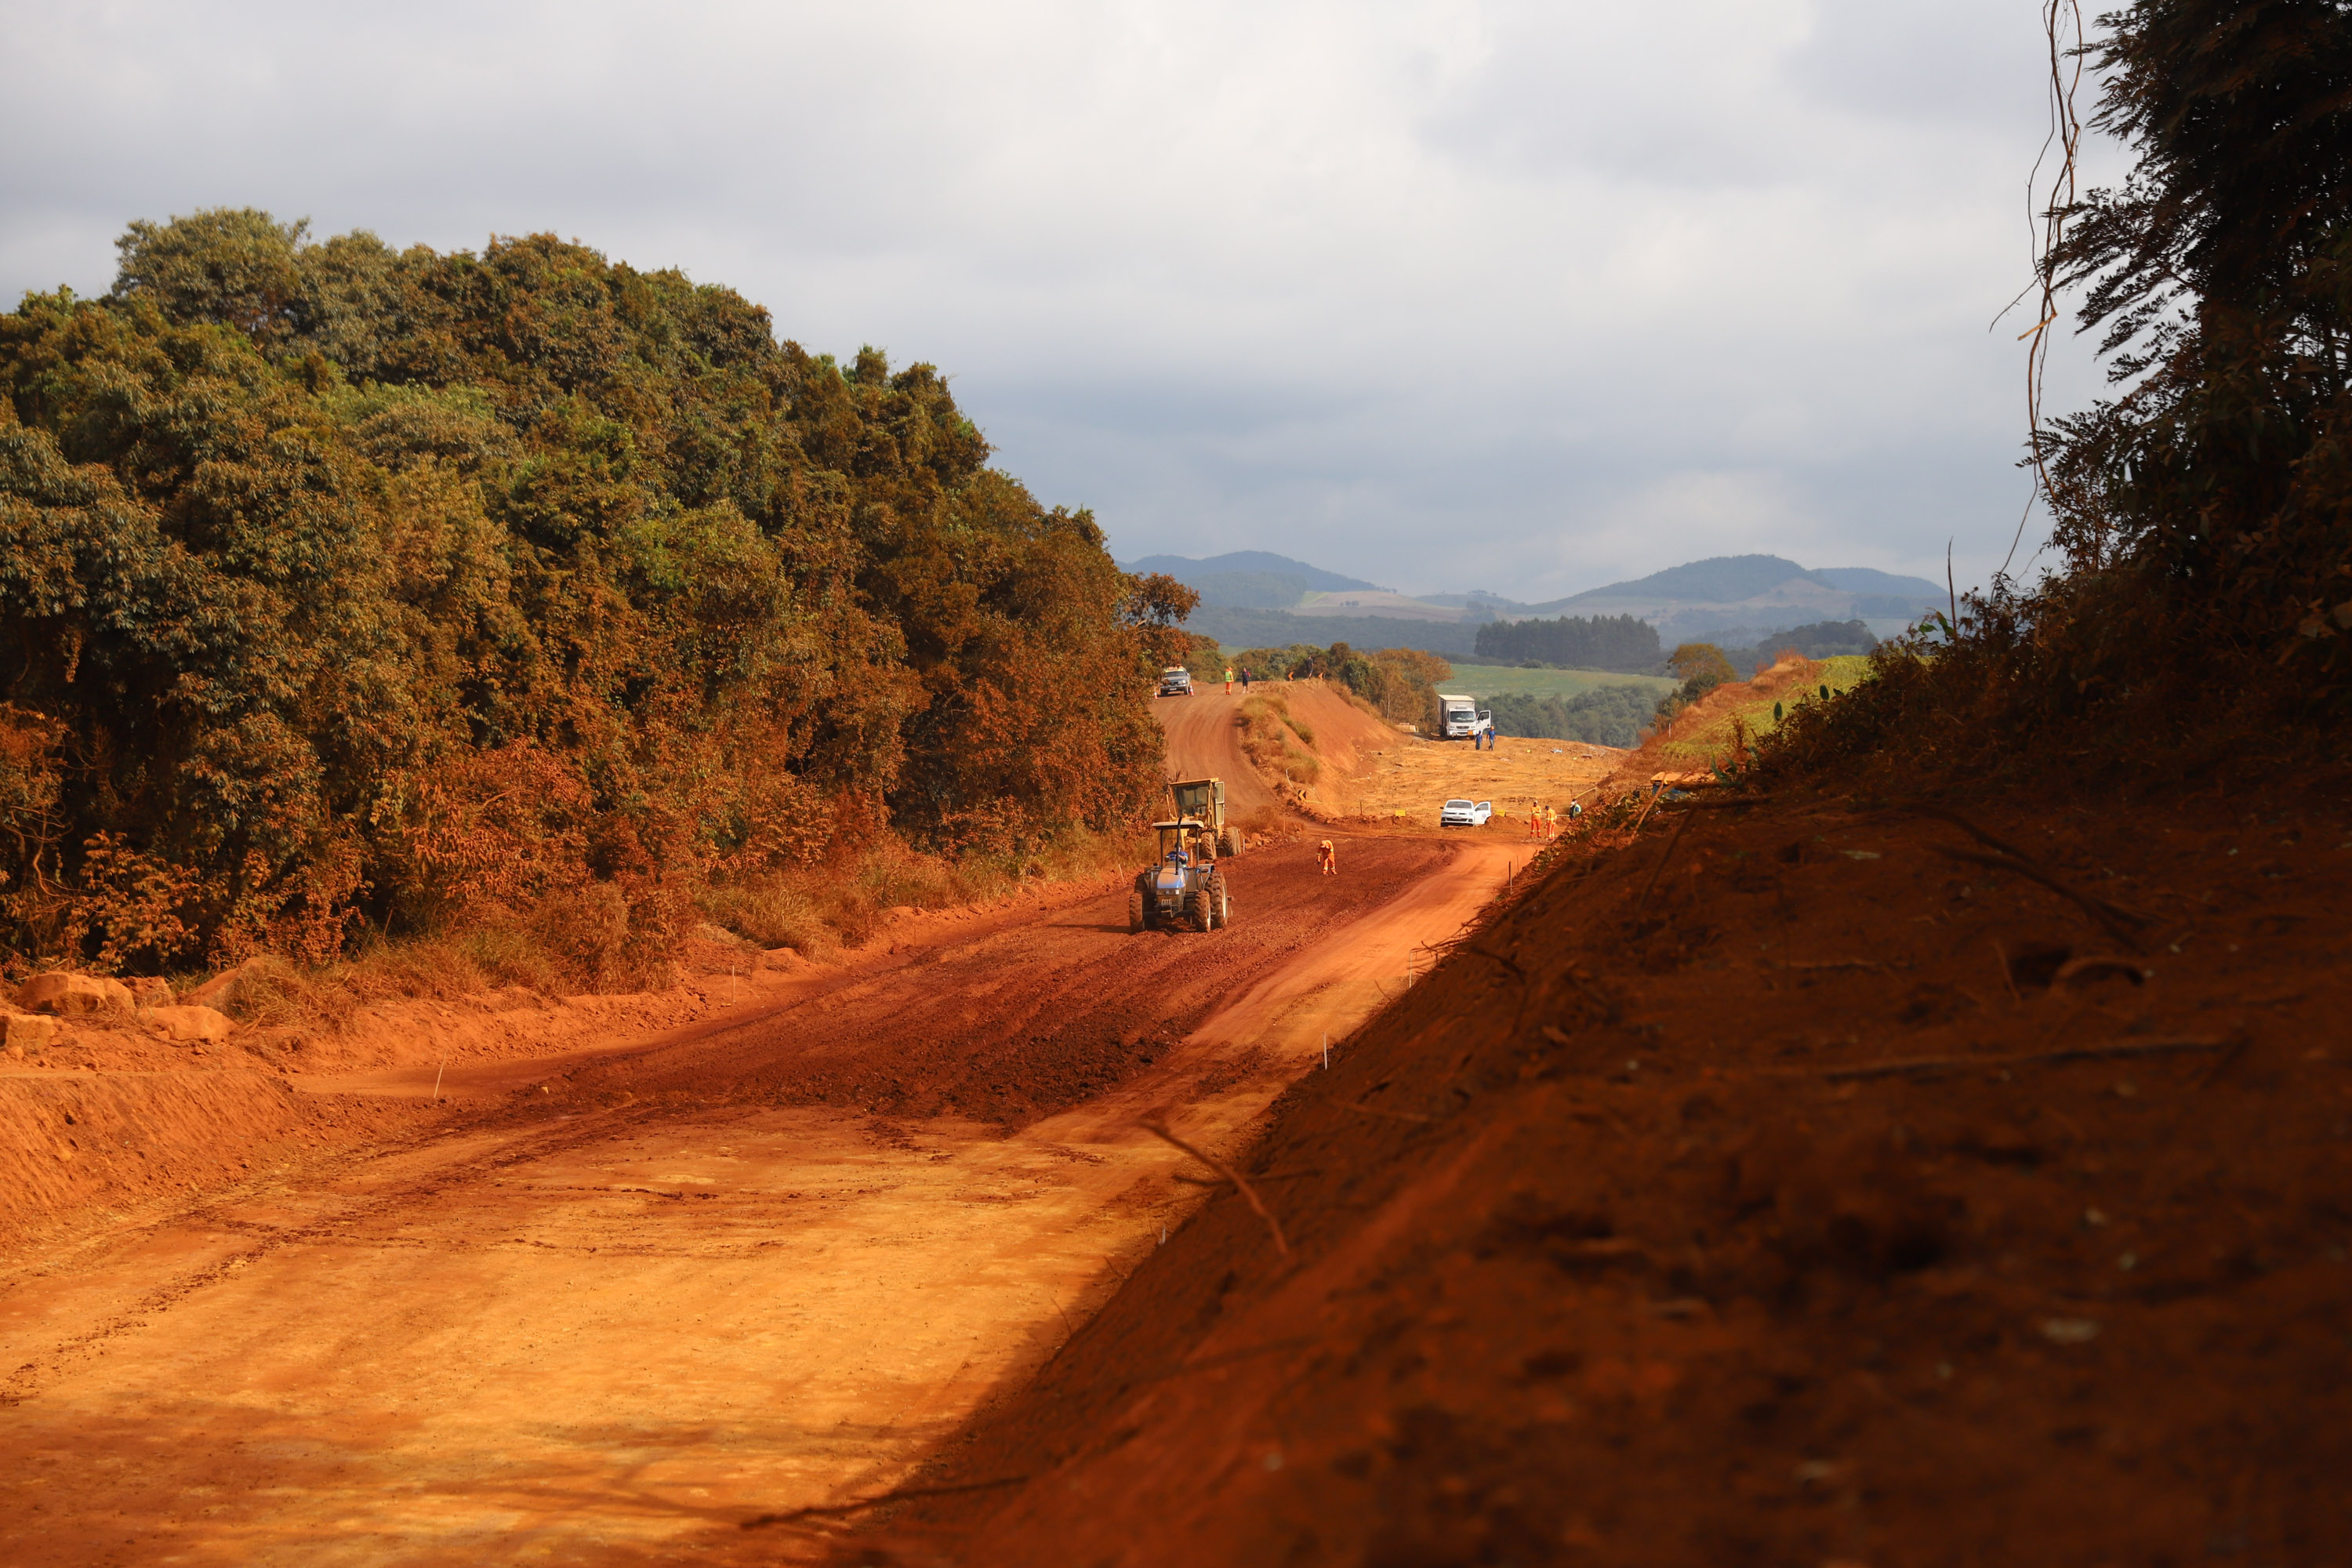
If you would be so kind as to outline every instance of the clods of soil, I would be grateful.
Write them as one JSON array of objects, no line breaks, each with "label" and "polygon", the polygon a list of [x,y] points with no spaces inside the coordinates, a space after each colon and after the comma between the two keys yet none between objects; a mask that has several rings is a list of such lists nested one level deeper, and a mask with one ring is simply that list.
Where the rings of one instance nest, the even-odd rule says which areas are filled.
[{"label": "clods of soil", "polygon": [[[1633,839],[1580,840],[1430,977],[1291,1090],[1231,1187],[1160,1249],[1032,1384],[935,1457],[911,1498],[868,1510],[837,1552],[860,1563],[1864,1564],[2333,1563],[2352,1535],[2352,1063],[2345,921],[2352,835],[2333,800],[1972,801],[1953,816],[1788,795],[1749,809],[1662,807]],[[837,1520],[778,1524],[807,1550]]]}]

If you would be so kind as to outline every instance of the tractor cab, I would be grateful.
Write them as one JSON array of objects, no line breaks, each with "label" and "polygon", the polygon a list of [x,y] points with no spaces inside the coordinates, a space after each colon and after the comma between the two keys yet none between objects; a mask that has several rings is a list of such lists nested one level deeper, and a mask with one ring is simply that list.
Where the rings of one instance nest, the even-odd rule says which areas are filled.
[{"label": "tractor cab", "polygon": [[1229,921],[1231,899],[1217,862],[1217,837],[1209,825],[1196,818],[1182,817],[1154,823],[1157,854],[1153,866],[1139,875],[1130,896],[1129,931],[1169,928],[1181,921],[1190,921],[1198,931],[1210,931]]},{"label": "tractor cab", "polygon": [[1204,824],[1195,818],[1155,823],[1154,827],[1158,841],[1158,860],[1160,865],[1181,868],[1204,864],[1215,858],[1216,846],[1214,837]]}]

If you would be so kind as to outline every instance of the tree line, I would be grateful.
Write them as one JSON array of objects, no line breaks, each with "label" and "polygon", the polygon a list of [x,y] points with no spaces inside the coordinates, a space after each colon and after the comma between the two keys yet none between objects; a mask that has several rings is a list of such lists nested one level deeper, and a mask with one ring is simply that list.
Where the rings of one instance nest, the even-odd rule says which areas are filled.
[{"label": "tree line", "polygon": [[1478,659],[1490,662],[1641,672],[1658,667],[1663,655],[1655,628],[1645,621],[1630,616],[1486,622],[1477,628],[1474,647]]},{"label": "tree line", "polygon": [[16,956],[123,966],[226,959],[265,949],[323,959],[359,931],[413,929],[593,887],[635,942],[656,947],[686,922],[698,885],[824,857],[886,832],[951,852],[1014,856],[1055,832],[1113,830],[1148,812],[1161,749],[1143,677],[1185,649],[1189,589],[1118,573],[1089,513],[1044,506],[1003,471],[935,369],[866,349],[846,363],[775,338],[768,314],[730,289],[632,268],[550,236],[497,239],[479,253],[392,248],[363,231],[312,242],[304,226],[226,209],[129,228],[110,294],[29,293],[0,331],[0,936]]}]

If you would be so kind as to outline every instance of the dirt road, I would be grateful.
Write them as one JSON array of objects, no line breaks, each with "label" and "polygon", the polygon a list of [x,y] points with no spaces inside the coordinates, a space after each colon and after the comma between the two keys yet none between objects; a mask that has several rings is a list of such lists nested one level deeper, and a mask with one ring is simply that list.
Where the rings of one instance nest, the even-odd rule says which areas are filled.
[{"label": "dirt road", "polygon": [[0,1359],[9,1415],[0,1440],[0,1554],[12,1563],[609,1562],[774,1556],[790,1543],[737,1528],[747,1515],[852,1499],[888,1486],[992,1394],[1023,1380],[1200,1200],[1202,1169],[1137,1126],[1157,1115],[1204,1147],[1232,1146],[1271,1099],[1404,982],[1417,945],[1451,933],[1500,883],[1516,845],[1472,837],[1363,841],[1335,879],[1317,876],[1305,845],[1273,847],[1237,864],[1243,917],[1224,933],[1126,933],[1122,892],[909,951],[759,1016],[623,1052],[551,1064],[538,1084],[480,1100],[449,1125],[334,1168],[268,1180],[171,1222],[104,1235],[69,1256],[17,1260],[0,1279]]}]

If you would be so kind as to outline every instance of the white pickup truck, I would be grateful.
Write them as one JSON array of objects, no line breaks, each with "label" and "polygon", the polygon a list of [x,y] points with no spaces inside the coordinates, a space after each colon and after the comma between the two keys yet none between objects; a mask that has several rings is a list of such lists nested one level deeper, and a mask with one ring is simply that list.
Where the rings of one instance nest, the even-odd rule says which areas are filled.
[{"label": "white pickup truck", "polygon": [[1479,710],[1475,699],[1465,696],[1440,694],[1442,713],[1441,739],[1478,739],[1492,732],[1493,728],[1491,711]]}]

